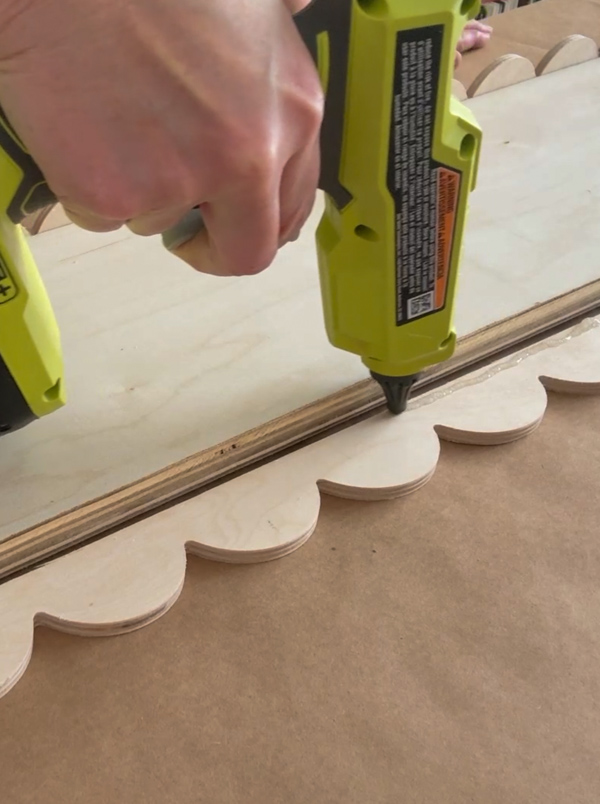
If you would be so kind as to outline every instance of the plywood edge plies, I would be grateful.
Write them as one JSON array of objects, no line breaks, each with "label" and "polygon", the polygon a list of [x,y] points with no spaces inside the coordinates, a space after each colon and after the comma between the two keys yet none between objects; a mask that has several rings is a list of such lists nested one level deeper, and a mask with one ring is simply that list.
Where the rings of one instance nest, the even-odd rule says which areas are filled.
[{"label": "plywood edge plies", "polygon": [[315,530],[320,513],[320,492],[348,499],[375,501],[400,497],[422,489],[435,472],[440,454],[440,440],[485,446],[505,444],[531,434],[543,420],[547,404],[547,389],[570,394],[600,394],[600,319],[589,319],[576,327],[414,399],[402,417],[379,414],[257,468],[209,490],[0,585],[0,696],[7,693],[25,672],[31,655],[35,626],[40,624],[81,636],[112,636],[136,630],[160,618],[178,599],[185,577],[186,553],[229,563],[258,563],[283,558],[304,544]]}]

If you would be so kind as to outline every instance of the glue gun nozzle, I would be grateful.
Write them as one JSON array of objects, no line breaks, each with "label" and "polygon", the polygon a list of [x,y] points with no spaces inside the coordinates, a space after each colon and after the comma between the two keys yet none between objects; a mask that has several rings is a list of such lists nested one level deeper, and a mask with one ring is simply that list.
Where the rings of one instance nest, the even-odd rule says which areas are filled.
[{"label": "glue gun nozzle", "polygon": [[392,414],[397,415],[405,411],[409,400],[411,391],[414,384],[419,375],[412,375],[396,377],[384,375],[371,371],[371,375],[378,383],[384,392],[388,409]]}]

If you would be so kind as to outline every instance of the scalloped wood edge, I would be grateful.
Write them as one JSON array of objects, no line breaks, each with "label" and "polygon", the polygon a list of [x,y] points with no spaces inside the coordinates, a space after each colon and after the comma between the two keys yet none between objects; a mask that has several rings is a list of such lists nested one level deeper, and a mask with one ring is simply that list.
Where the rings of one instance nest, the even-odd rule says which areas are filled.
[{"label": "scalloped wood edge", "polygon": [[599,57],[599,49],[597,43],[589,37],[578,35],[571,35],[559,42],[541,59],[536,68],[536,75],[541,76],[595,59]]},{"label": "scalloped wood edge", "polygon": [[[312,438],[325,437],[336,428],[349,426],[360,416],[371,415],[384,408],[381,390],[372,380],[366,379],[309,405],[199,453],[194,454],[103,497],[96,499],[23,532],[0,544],[0,585],[16,573],[33,571],[40,562],[50,560],[91,539],[106,538],[115,528],[123,528],[135,517],[150,516],[162,506],[178,504],[185,495],[199,493],[241,472],[247,472],[264,461],[274,460],[286,449],[299,447]],[[469,371],[476,365],[488,364],[502,355],[522,348],[527,342],[548,337],[551,332],[571,327],[586,317],[598,315],[600,306],[600,279],[489,326],[459,340],[453,357],[426,370],[413,391],[414,400],[431,388]]]},{"label": "scalloped wood edge", "polygon": [[[379,409],[383,402],[380,390],[368,378],[253,428],[168,464],[125,485],[116,484],[107,492],[88,499],[15,534],[0,544],[0,579],[27,570],[92,538],[100,538],[138,516],[146,516],[164,504],[173,504],[189,493],[195,493],[240,471],[245,471],[266,459],[272,459],[290,447],[297,448],[309,438],[321,437],[334,427],[347,424],[359,416]],[[420,393],[433,382],[447,381],[455,372],[472,366],[475,361],[492,360],[503,349],[517,348],[524,340],[598,309],[600,303],[599,280],[561,296],[459,339],[455,356],[423,373],[423,382],[417,386],[416,393]],[[587,103],[589,96],[588,88],[598,78],[599,63],[595,61],[580,66],[573,71],[574,81],[583,91],[582,99]],[[571,77],[562,70],[540,87],[540,93],[552,107],[556,84],[562,87],[561,95],[570,95]],[[526,96],[531,100],[538,96],[535,85],[522,84],[512,97]],[[491,112],[495,106],[495,96],[479,100]],[[587,178],[583,175],[582,193],[587,186]]]},{"label": "scalloped wood edge", "polygon": [[517,54],[505,54],[497,59],[485,68],[471,84],[467,90],[468,99],[512,86],[535,77],[535,70],[531,61]]},{"label": "scalloped wood edge", "polygon": [[401,418],[382,413],[256,469],[100,540],[0,586],[0,696],[6,694],[24,674],[31,656],[35,625],[43,625],[81,636],[111,636],[134,631],[158,619],[177,601],[185,579],[186,553],[229,563],[252,563],[280,559],[302,546],[314,531],[319,517],[320,493],[367,501],[390,499],[413,493],[426,484],[437,468],[442,440],[487,446],[505,444],[527,436],[539,426],[545,414],[548,389],[571,394],[600,394],[600,318],[587,320],[571,330],[542,342],[414,400]]},{"label": "scalloped wood edge", "polygon": [[529,59],[514,53],[504,54],[485,67],[466,89],[467,98],[474,98],[493,91],[504,89],[522,82],[547,75],[553,72],[571,67],[599,57],[599,47],[591,38],[581,35],[571,35],[561,40],[549,50],[536,67]]}]

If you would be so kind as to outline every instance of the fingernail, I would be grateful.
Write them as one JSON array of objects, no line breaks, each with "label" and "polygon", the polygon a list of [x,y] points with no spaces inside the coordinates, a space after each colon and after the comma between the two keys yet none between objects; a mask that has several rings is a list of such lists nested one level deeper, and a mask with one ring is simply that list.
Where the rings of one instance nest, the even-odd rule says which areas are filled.
[{"label": "fingernail", "polygon": [[179,223],[162,234],[162,241],[165,248],[172,252],[193,238],[204,226],[201,212],[197,209],[192,209]]}]

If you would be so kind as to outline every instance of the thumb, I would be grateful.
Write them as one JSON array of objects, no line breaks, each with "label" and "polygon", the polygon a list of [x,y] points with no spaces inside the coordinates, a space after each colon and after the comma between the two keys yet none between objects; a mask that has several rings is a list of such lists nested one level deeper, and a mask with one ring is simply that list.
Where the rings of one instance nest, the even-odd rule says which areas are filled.
[{"label": "thumb", "polygon": [[170,249],[171,253],[177,257],[198,272],[214,276],[229,276],[215,260],[207,231],[203,229],[177,247]]},{"label": "thumb", "polygon": [[176,224],[162,234],[162,242],[166,249],[172,254],[180,259],[199,272],[217,276],[226,275],[215,260],[207,230],[201,212],[197,209],[193,209]]}]

